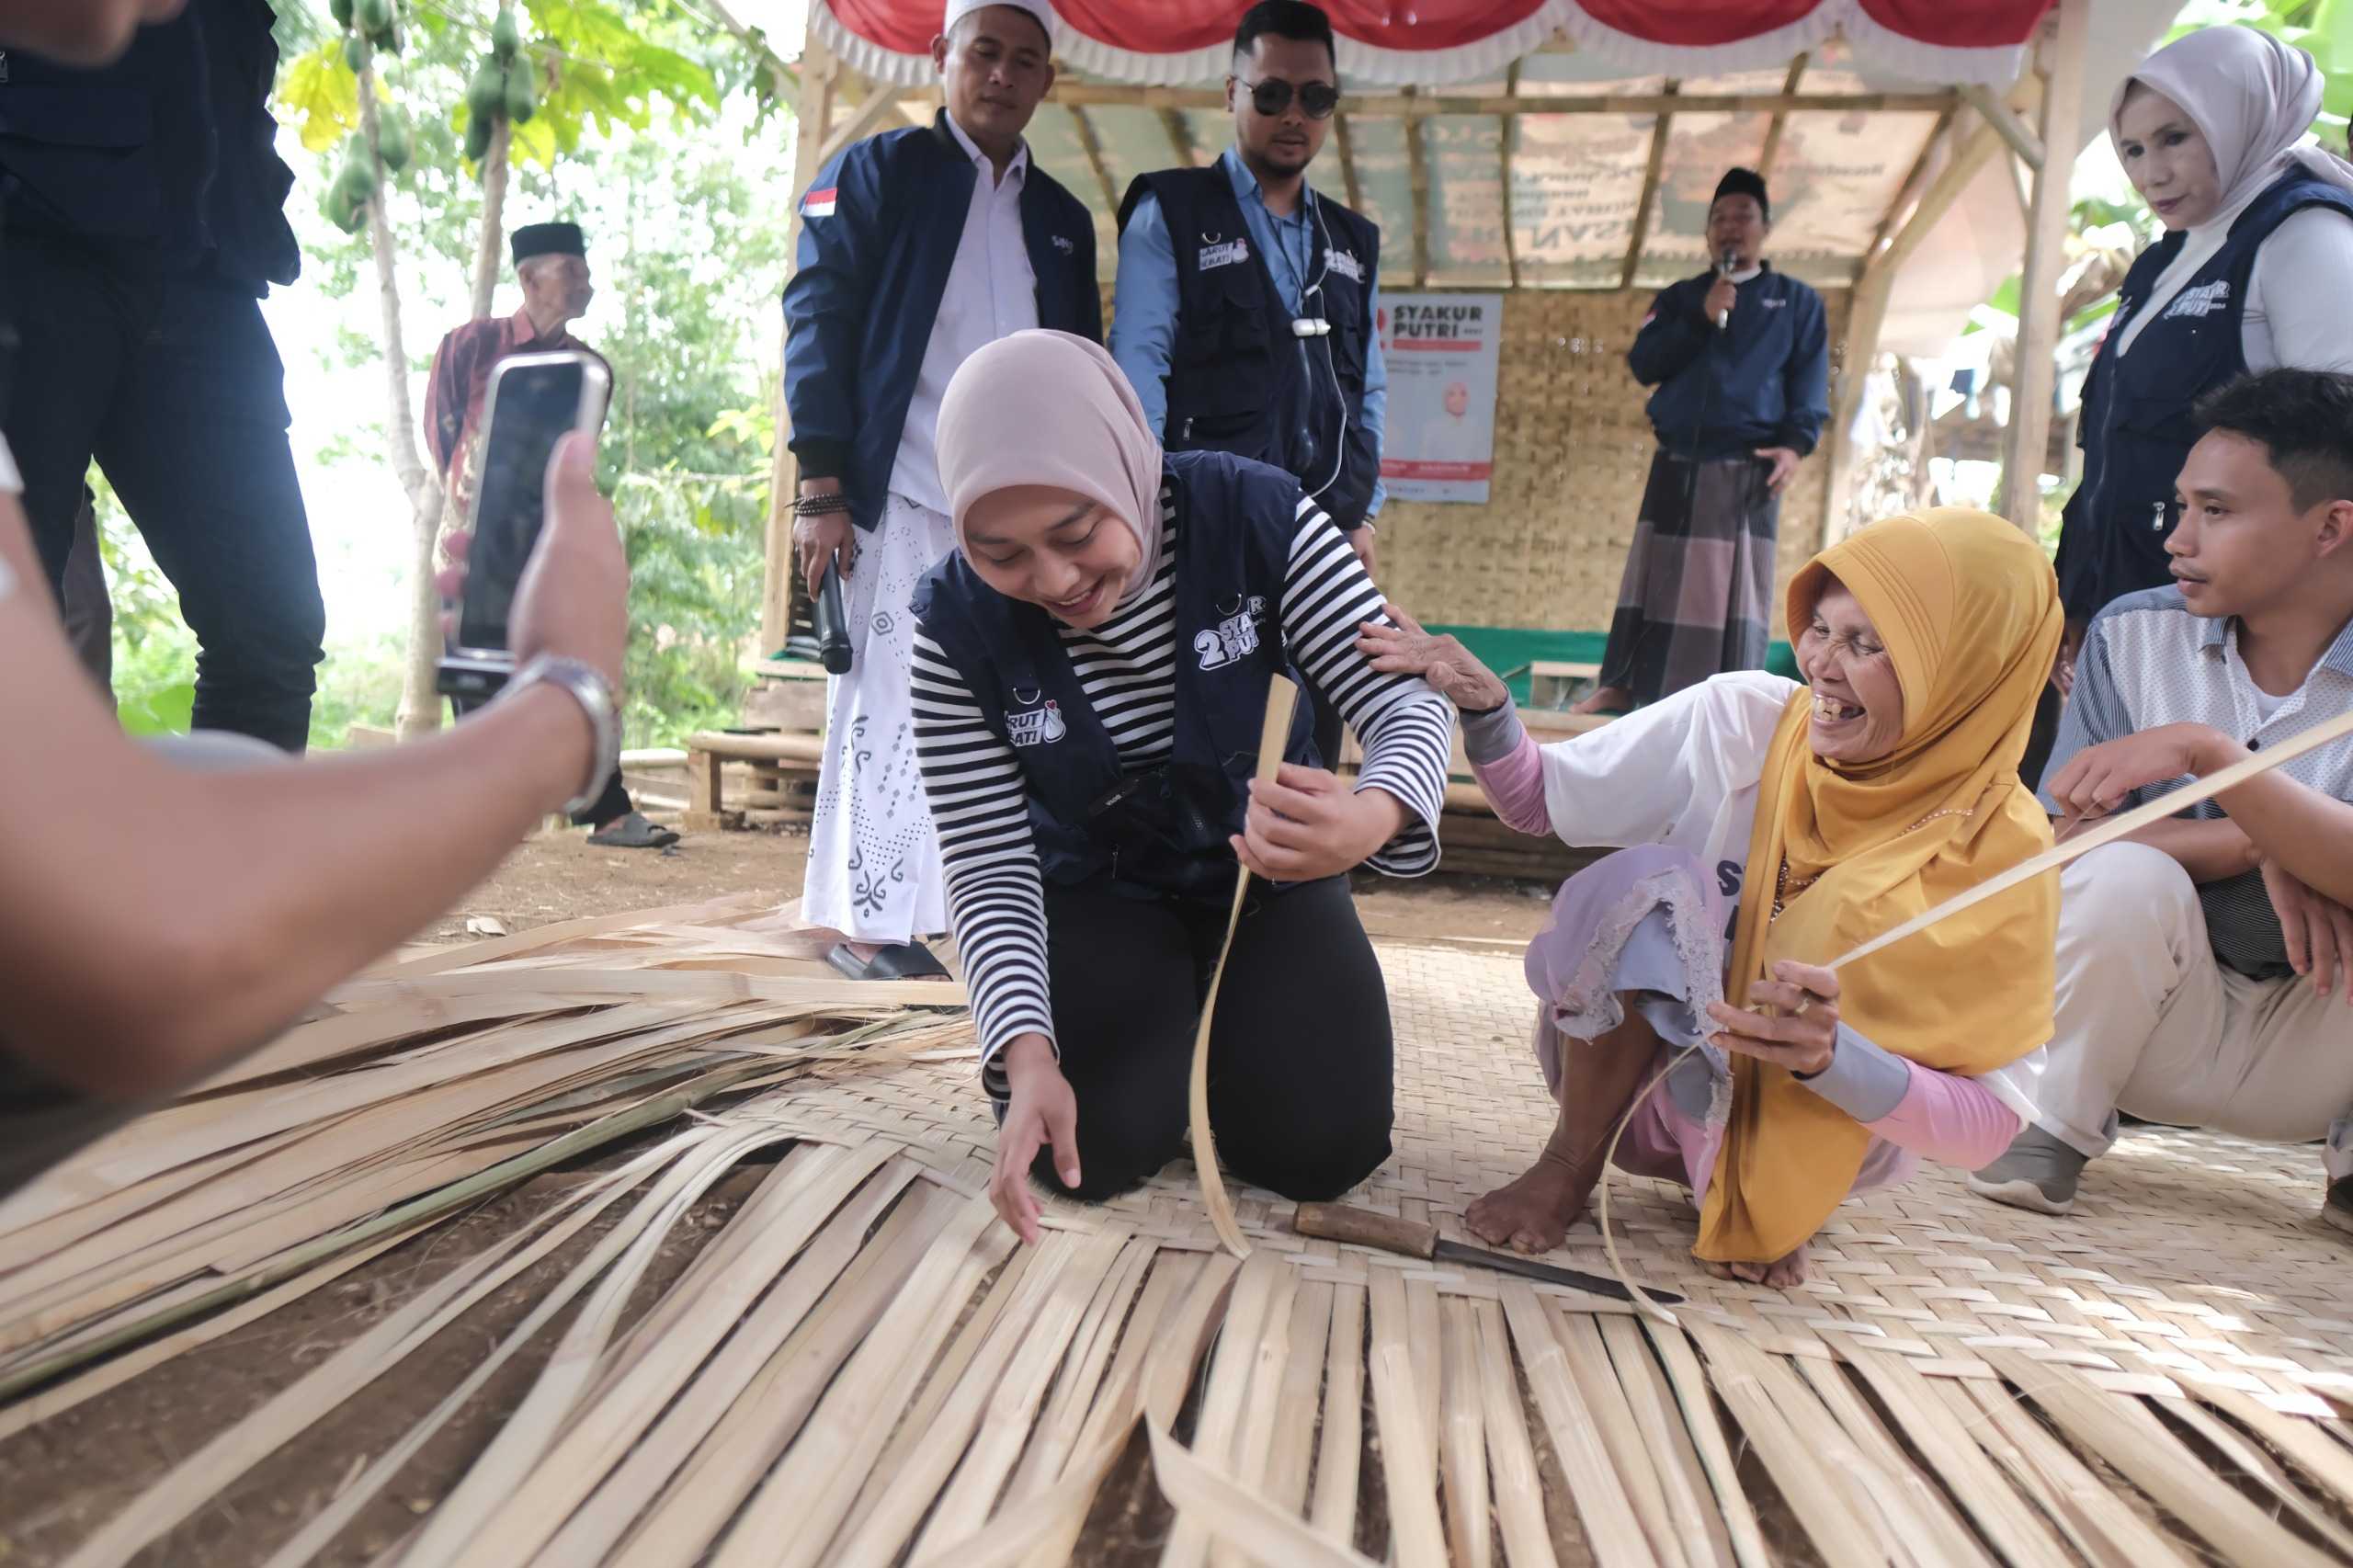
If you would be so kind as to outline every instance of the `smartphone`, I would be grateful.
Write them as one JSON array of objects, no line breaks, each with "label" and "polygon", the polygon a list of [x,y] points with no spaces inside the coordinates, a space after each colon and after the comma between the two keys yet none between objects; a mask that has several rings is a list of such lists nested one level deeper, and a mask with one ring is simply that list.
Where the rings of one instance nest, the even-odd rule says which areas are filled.
[{"label": "smartphone", "polygon": [[472,539],[456,630],[438,665],[437,686],[442,694],[468,700],[486,699],[501,688],[515,667],[507,625],[515,594],[543,523],[546,474],[557,442],[570,430],[594,435],[603,422],[609,392],[609,373],[596,357],[575,350],[514,356],[494,366],[486,390],[480,467],[469,523]]}]

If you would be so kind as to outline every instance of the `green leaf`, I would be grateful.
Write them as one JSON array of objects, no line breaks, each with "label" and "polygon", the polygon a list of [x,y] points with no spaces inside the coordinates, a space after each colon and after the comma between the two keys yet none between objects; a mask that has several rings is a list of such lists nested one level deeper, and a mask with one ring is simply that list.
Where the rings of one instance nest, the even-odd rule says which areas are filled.
[{"label": "green leaf", "polygon": [[317,154],[334,146],[358,126],[358,86],[357,75],[346,62],[339,39],[295,60],[284,73],[278,94],[283,118],[297,127],[304,150]]}]

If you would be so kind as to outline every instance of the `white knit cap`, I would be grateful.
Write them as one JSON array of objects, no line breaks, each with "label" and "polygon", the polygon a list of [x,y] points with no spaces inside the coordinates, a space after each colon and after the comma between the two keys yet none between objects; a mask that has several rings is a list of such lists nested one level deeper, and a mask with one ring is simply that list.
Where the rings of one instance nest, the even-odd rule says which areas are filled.
[{"label": "white knit cap", "polygon": [[942,28],[943,34],[951,33],[961,19],[973,13],[996,5],[1007,6],[1029,14],[1045,31],[1051,48],[1056,37],[1056,21],[1049,0],[948,0]]}]

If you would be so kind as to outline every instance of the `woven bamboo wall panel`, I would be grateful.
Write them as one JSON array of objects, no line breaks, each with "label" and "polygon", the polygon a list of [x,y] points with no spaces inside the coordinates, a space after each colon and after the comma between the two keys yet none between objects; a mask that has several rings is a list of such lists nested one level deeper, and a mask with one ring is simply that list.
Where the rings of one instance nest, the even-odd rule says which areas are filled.
[{"label": "woven bamboo wall panel", "polygon": [[[1495,481],[1487,506],[1392,502],[1382,514],[1378,579],[1392,597],[1426,621],[1563,630],[1602,630],[1608,626],[1655,442],[1643,409],[1647,395],[1629,372],[1624,357],[1652,298],[1651,292],[1522,291],[1506,294],[1496,419]],[[1782,582],[1819,547],[1824,506],[1825,454],[1816,451],[1782,499],[1780,563]],[[1825,294],[1836,368],[1849,301],[1841,291]]]}]

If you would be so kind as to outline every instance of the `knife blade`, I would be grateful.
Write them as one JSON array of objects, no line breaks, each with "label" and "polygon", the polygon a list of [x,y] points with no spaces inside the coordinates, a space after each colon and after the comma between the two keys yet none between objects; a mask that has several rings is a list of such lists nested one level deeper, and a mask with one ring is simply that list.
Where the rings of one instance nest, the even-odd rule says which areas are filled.
[{"label": "knife blade", "polygon": [[[1294,1218],[1294,1230],[1300,1234],[1362,1245],[1410,1256],[1483,1267],[1619,1301],[1632,1301],[1632,1294],[1619,1281],[1513,1254],[1490,1251],[1439,1238],[1436,1226],[1344,1205],[1301,1202]],[[1670,1291],[1645,1289],[1646,1295],[1662,1305],[1682,1305],[1684,1297]]]}]

